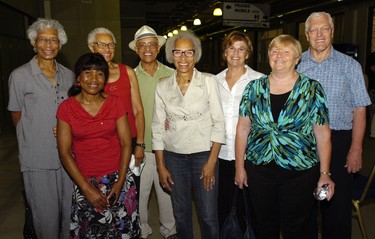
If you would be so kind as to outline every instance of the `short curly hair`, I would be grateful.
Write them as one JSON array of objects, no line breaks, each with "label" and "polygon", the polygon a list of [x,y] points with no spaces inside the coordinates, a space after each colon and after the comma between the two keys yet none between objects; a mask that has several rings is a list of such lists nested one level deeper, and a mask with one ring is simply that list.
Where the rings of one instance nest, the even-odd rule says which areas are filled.
[{"label": "short curly hair", "polygon": [[166,59],[169,63],[173,63],[173,52],[175,45],[176,41],[182,39],[186,39],[190,40],[193,44],[195,52],[194,56],[195,62],[196,63],[201,59],[202,53],[201,42],[197,36],[192,32],[188,31],[184,31],[180,32],[171,38],[168,39],[165,46]]},{"label": "short curly hair", "polygon": [[45,18],[38,18],[27,30],[27,35],[29,39],[31,44],[34,48],[35,53],[36,51],[35,46],[35,42],[39,32],[48,29],[54,29],[56,30],[58,34],[58,38],[60,42],[59,45],[60,50],[62,46],[62,45],[66,44],[68,39],[65,31],[64,28],[57,20]]}]

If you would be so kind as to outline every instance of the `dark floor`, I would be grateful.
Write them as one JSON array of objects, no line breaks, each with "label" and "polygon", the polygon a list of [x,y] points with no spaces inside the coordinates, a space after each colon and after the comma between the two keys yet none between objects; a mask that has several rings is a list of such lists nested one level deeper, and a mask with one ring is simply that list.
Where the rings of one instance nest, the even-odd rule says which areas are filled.
[{"label": "dark floor", "polygon": [[[0,183],[0,238],[9,239],[14,239],[23,238],[22,233],[22,229],[24,221],[24,207],[21,192],[23,188],[23,184],[17,157],[17,144],[14,132],[11,126],[7,127],[1,127],[0,140],[0,174],[2,179]],[[375,159],[375,139],[369,139],[366,133],[364,144],[364,164],[362,174],[367,175],[373,162]],[[375,238],[375,228],[374,224],[375,220],[375,203],[371,203],[363,207],[363,214],[369,238]],[[154,192],[151,197],[150,206],[150,224],[154,232],[149,238],[150,239],[162,238],[158,231],[159,226],[157,208]],[[361,236],[357,220],[353,218],[353,228],[352,239],[361,239]],[[194,212],[194,232],[195,238],[200,238],[198,224],[196,215]]]}]

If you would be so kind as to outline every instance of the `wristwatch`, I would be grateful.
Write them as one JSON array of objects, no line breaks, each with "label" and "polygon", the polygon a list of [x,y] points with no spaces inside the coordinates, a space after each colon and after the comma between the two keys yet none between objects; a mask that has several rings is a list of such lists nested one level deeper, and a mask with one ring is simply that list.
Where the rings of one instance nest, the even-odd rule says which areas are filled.
[{"label": "wristwatch", "polygon": [[136,143],[135,146],[137,146],[141,147],[145,149],[146,146],[145,143]]}]

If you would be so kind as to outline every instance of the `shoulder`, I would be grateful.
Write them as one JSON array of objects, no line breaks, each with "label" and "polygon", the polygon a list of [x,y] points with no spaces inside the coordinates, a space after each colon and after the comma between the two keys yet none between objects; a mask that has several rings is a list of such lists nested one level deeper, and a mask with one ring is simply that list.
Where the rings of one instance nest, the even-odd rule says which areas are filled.
[{"label": "shoulder", "polygon": [[255,71],[255,70],[250,67],[246,65],[247,66],[245,66],[247,70],[246,72],[247,78],[252,79],[250,80],[257,79],[258,79],[264,76],[264,74],[260,72]]},{"label": "shoulder", "polygon": [[[18,67],[11,72],[10,76],[16,77],[19,76],[24,76],[25,74],[32,75],[31,63],[29,62],[27,63],[26,63]],[[20,80],[24,79],[25,78],[20,78]]]}]

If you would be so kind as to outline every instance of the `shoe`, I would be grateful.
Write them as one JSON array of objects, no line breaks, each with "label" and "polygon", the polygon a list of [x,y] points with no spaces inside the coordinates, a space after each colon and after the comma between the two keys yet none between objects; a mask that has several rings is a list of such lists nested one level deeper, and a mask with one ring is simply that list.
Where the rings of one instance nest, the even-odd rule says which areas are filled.
[{"label": "shoe", "polygon": [[169,236],[165,239],[178,239],[178,235],[177,234],[174,234]]}]

